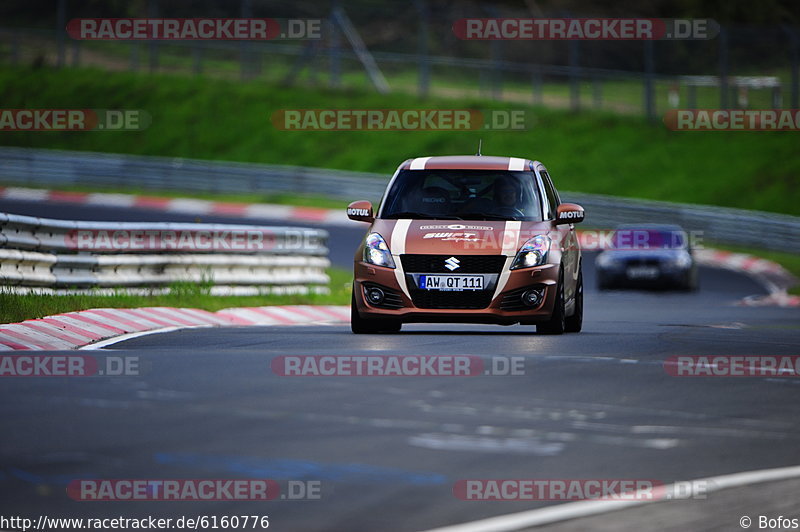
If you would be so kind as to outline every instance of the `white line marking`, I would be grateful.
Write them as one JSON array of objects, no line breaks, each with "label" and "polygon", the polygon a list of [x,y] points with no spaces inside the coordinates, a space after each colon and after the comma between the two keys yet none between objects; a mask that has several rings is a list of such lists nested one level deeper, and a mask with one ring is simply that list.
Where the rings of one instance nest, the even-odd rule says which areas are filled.
[{"label": "white line marking", "polygon": [[202,328],[213,327],[210,325],[196,325],[198,326],[166,327],[152,330],[129,333],[100,341],[80,347],[79,350],[97,350],[121,342],[140,337],[154,334],[167,333],[183,329]]},{"label": "white line marking", "polygon": [[[643,499],[622,501],[602,500],[590,500],[566,503],[539,509],[510,514],[449,526],[432,529],[425,532],[506,532],[522,530],[526,528],[551,524],[572,519],[603,514],[622,509],[666,500],[668,499]],[[743,472],[693,480],[692,485],[700,484],[704,486],[707,493],[772,481],[784,480],[800,477],[800,465],[780,468]],[[693,497],[690,489],[683,497],[684,489],[676,489],[676,484],[664,486],[664,493],[676,494],[670,500]],[[682,488],[687,484],[682,482]]]}]

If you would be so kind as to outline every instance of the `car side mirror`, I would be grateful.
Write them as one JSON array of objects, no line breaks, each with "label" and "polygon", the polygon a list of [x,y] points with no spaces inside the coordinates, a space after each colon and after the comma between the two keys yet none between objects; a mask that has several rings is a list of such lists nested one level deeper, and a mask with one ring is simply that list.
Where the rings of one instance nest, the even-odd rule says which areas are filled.
[{"label": "car side mirror", "polygon": [[375,218],[373,212],[373,208],[371,202],[364,200],[351,202],[347,208],[347,215],[350,220],[372,223]]},{"label": "car side mirror", "polygon": [[557,210],[555,223],[557,224],[578,223],[584,220],[584,209],[579,205],[572,203],[563,203],[558,206]]}]

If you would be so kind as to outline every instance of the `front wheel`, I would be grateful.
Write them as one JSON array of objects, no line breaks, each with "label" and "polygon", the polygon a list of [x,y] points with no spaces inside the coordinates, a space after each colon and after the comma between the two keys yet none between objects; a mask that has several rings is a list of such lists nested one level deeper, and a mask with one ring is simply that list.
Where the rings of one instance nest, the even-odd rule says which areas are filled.
[{"label": "front wheel", "polygon": [[566,328],[564,288],[563,274],[558,277],[560,278],[556,287],[557,292],[553,310],[551,317],[547,322],[537,324],[537,333],[541,334],[556,335],[560,335],[564,333]]},{"label": "front wheel", "polygon": [[574,312],[572,316],[567,317],[565,320],[565,331],[567,332],[576,333],[581,331],[583,318],[583,287],[582,270],[578,277],[575,294]]}]

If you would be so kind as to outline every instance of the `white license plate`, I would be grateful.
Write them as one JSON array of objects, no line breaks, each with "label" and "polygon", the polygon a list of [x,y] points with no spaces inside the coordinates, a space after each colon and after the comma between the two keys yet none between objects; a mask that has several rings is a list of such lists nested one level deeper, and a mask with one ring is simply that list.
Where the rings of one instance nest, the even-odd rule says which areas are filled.
[{"label": "white license plate", "polygon": [[628,267],[626,273],[628,278],[633,279],[656,279],[659,275],[659,269],[656,267],[652,267],[643,266],[639,267]]},{"label": "white license plate", "polygon": [[479,275],[421,275],[419,278],[419,288],[425,290],[455,291],[476,290],[483,290],[483,276]]}]

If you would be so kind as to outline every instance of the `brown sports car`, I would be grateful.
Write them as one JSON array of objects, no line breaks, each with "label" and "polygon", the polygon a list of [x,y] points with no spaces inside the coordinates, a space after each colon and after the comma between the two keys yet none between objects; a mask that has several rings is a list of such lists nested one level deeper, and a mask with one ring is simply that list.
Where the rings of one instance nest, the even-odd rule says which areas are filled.
[{"label": "brown sports car", "polygon": [[353,333],[398,332],[404,322],[438,322],[516,324],[535,324],[539,333],[556,334],[581,331],[583,308],[583,288],[580,250],[573,224],[583,220],[583,209],[576,204],[562,203],[543,163],[514,157],[469,156],[411,158],[400,165],[388,185],[377,214],[368,200],[351,203],[347,211],[349,218],[371,224],[355,256],[351,324]]}]

